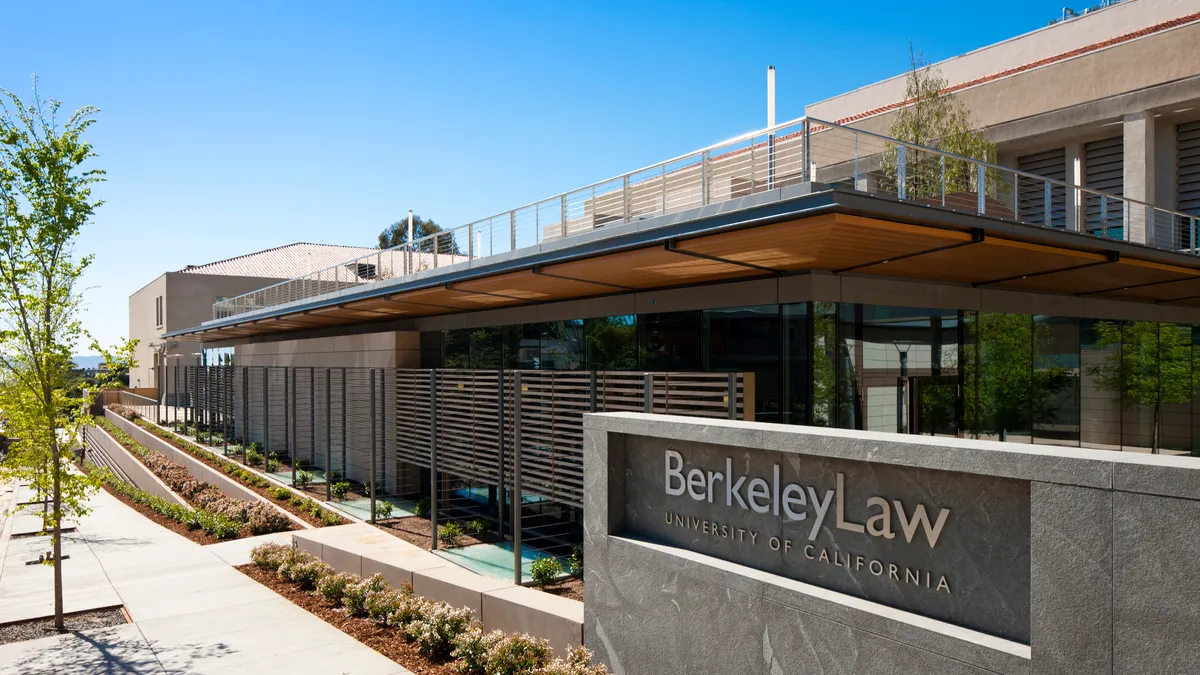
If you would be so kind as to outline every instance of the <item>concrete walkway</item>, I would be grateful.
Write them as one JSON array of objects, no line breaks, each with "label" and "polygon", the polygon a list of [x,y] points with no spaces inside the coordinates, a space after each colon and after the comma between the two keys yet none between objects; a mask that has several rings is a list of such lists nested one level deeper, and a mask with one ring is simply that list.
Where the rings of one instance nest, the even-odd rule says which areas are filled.
[{"label": "concrete walkway", "polygon": [[[64,536],[64,552],[72,557],[63,563],[67,611],[123,605],[135,623],[112,628],[80,632],[0,646],[0,675],[120,673],[253,673],[399,675],[410,672],[230,567],[247,561],[250,548],[261,540],[289,541],[287,533],[202,547],[150,521],[102,491],[92,498],[93,513],[79,521],[77,534]],[[46,546],[45,538],[10,538],[14,518],[8,518],[0,538],[0,623],[50,614],[52,568],[25,565],[24,560]],[[12,491],[0,499],[0,506],[13,497]]]}]

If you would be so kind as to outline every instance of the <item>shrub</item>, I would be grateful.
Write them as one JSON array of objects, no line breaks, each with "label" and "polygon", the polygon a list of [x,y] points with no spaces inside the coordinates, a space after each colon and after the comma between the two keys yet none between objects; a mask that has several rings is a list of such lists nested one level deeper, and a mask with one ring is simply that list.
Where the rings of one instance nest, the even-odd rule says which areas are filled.
[{"label": "shrub", "polygon": [[258,535],[284,531],[292,529],[292,523],[290,519],[266,503],[259,503],[250,507],[247,511],[246,523],[253,535]]},{"label": "shrub", "polygon": [[[334,571],[332,567],[321,561],[313,558],[287,566],[286,571],[286,578],[304,590],[313,590],[322,578],[333,575]],[[281,566],[279,573],[283,574],[285,568]]]},{"label": "shrub", "polygon": [[341,524],[341,517],[329,511],[323,511],[321,518],[323,525],[328,526],[335,526]]},{"label": "shrub", "polygon": [[350,491],[351,484],[347,481],[339,481],[331,484],[331,490],[333,497],[340,500],[345,498],[346,494]]},{"label": "shrub", "polygon": [[389,625],[403,627],[411,622],[423,619],[432,604],[424,599],[414,595],[411,584],[405,581],[400,590],[401,602],[389,619]]},{"label": "shrub", "polygon": [[455,522],[450,522],[443,525],[438,526],[437,536],[440,543],[447,547],[456,547],[460,545],[460,541],[464,534],[461,526]]},{"label": "shrub", "polygon": [[276,571],[293,549],[290,547],[275,543],[267,542],[253,548],[250,557],[253,564],[263,569]]},{"label": "shrub", "polygon": [[414,515],[418,517],[429,517],[431,503],[429,497],[421,497],[416,503],[414,509]]},{"label": "shrub", "polygon": [[277,471],[278,467],[278,461],[271,458],[267,458],[265,463],[264,468],[267,473],[273,473]]},{"label": "shrub", "polygon": [[487,531],[490,525],[489,521],[480,518],[476,518],[466,522],[465,530],[468,534],[475,535],[481,534]]},{"label": "shrub", "polygon": [[387,519],[391,517],[393,510],[393,504],[386,501],[377,501],[375,509],[377,519]]},{"label": "shrub", "polygon": [[342,604],[351,616],[365,616],[367,612],[366,607],[366,602],[368,594],[384,589],[387,585],[381,575],[377,574],[367,579],[361,579],[348,585],[343,593]]},{"label": "shrub", "polygon": [[405,624],[404,629],[407,636],[416,643],[421,652],[432,659],[441,660],[449,657],[454,648],[456,639],[472,627],[473,611],[465,607],[456,609],[445,603],[428,604],[423,616]]},{"label": "shrub", "polygon": [[113,404],[108,406],[109,409],[123,418],[130,421],[134,421],[139,418],[137,412],[130,408],[119,404]]},{"label": "shrub", "polygon": [[301,489],[311,485],[315,477],[311,471],[303,470],[298,472],[294,481],[294,486]]},{"label": "shrub", "polygon": [[317,581],[316,589],[319,595],[327,602],[332,605],[341,605],[346,591],[349,585],[358,581],[359,577],[350,573],[342,573],[329,574]]},{"label": "shrub", "polygon": [[548,664],[551,652],[548,640],[524,634],[503,636],[503,637],[488,649],[485,671],[488,675],[525,675]]},{"label": "shrub", "polygon": [[565,659],[555,659],[549,664],[533,671],[532,675],[607,675],[608,671],[604,664],[591,665],[593,653],[585,647],[581,645],[577,647],[569,648]]},{"label": "shrub", "polygon": [[307,500],[303,497],[299,495],[295,494],[290,494],[289,499],[290,503],[294,506],[304,506]]},{"label": "shrub", "polygon": [[276,486],[269,490],[270,494],[276,499],[281,500],[287,500],[292,496],[292,492],[281,486]]},{"label": "shrub", "polygon": [[248,465],[256,465],[264,460],[261,453],[256,450],[257,443],[252,443],[250,448],[246,449],[245,454],[245,460]]},{"label": "shrub", "polygon": [[502,631],[496,630],[486,633],[477,625],[473,625],[454,639],[454,648],[451,654],[457,660],[454,665],[456,670],[464,675],[486,675],[489,654],[506,636]]},{"label": "shrub", "polygon": [[293,581],[294,568],[296,568],[317,560],[310,554],[298,549],[290,549],[289,552],[280,556],[281,560],[276,572],[279,578],[289,581]]},{"label": "shrub", "polygon": [[398,592],[390,588],[385,587],[380,589],[367,592],[363,603],[366,615],[379,626],[387,626],[392,616],[400,607],[405,598]]},{"label": "shrub", "polygon": [[568,561],[571,575],[582,579],[583,575],[583,548],[582,544],[577,544],[573,549]]},{"label": "shrub", "polygon": [[563,570],[561,564],[557,558],[552,556],[542,556],[532,562],[530,570],[533,581],[539,588],[543,588],[554,583],[558,576],[562,574]]}]

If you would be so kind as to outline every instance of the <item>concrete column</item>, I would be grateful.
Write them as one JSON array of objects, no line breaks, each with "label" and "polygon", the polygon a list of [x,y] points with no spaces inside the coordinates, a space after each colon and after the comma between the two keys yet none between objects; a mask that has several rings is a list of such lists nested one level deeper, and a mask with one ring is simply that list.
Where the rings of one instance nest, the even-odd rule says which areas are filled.
[{"label": "concrete column", "polygon": [[[1069,185],[1080,186],[1084,183],[1083,146],[1079,141],[1065,145],[1065,180]],[[1083,231],[1083,221],[1082,194],[1077,190],[1068,189],[1065,198],[1066,205],[1065,224],[1065,229],[1072,231]]]},{"label": "concrete column", "polygon": [[[1152,204],[1155,199],[1155,181],[1154,177],[1155,159],[1154,118],[1152,112],[1139,112],[1125,115],[1123,127],[1124,137],[1124,176],[1123,195],[1129,198]],[[1129,241],[1146,244],[1147,236],[1147,217],[1144,208],[1139,209],[1135,206],[1131,210],[1127,224]]]}]

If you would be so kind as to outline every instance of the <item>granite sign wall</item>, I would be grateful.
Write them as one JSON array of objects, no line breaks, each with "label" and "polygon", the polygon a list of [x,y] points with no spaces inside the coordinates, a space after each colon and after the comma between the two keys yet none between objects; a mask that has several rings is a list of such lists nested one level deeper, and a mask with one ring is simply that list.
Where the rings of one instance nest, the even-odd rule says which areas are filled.
[{"label": "granite sign wall", "polygon": [[795,454],[639,437],[630,439],[626,449],[625,529],[628,534],[694,551],[1019,642],[1029,642],[1030,489],[1027,481],[873,464],[805,455],[803,446]]},{"label": "granite sign wall", "polygon": [[584,461],[585,642],[616,675],[726,673],[765,675],[796,673],[963,675],[1135,675],[1195,672],[1200,659],[1200,584],[1195,584],[1195,561],[1200,555],[1200,459],[1192,458],[628,413],[585,414]]}]

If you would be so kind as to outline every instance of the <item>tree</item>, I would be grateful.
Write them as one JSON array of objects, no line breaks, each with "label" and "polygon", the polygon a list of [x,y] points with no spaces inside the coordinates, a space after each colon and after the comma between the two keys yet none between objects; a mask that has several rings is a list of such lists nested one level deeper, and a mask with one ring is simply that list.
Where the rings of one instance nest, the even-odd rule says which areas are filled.
[{"label": "tree", "polygon": [[1101,363],[1087,368],[1087,373],[1103,389],[1117,394],[1122,407],[1128,409],[1146,405],[1152,409],[1152,452],[1157,454],[1160,449],[1160,432],[1163,405],[1187,403],[1191,401],[1193,388],[1191,328],[1165,323],[1138,321],[1132,322],[1100,321],[1093,326],[1097,336],[1096,348],[1114,347]]},{"label": "tree", "polygon": [[[378,235],[378,248],[383,249],[388,249],[408,243],[408,224],[407,219],[390,224]],[[424,219],[414,213],[413,222],[414,241],[418,241],[423,238],[444,231],[442,227],[433,221]]]},{"label": "tree", "polygon": [[4,410],[5,434],[14,439],[3,466],[3,477],[30,480],[38,492],[51,498],[42,519],[53,540],[49,563],[54,566],[55,626],[63,631],[61,528],[63,519],[87,513],[87,494],[96,487],[93,478],[69,470],[72,443],[88,402],[67,396],[73,366],[71,351],[85,335],[78,317],[81,298],[77,284],[92,257],[74,257],[74,242],[101,202],[92,197],[92,185],[103,180],[103,171],[82,168],[96,154],[83,135],[94,122],[95,108],[81,107],[61,125],[57,118],[60,102],[40,98],[35,77],[32,102],[27,104],[12,92],[0,89],[0,373],[0,410]]},{"label": "tree", "polygon": [[1039,354],[1047,352],[1052,339],[1048,327],[1034,322],[1030,315],[979,312],[966,318],[969,341],[964,347],[964,379],[967,390],[964,394],[966,425],[976,433],[994,434],[1002,441],[1007,440],[1008,432],[1031,429],[1031,425],[1046,424],[1054,420],[1062,392],[1071,385],[1072,373],[1070,369],[1051,359],[1038,358]]},{"label": "tree", "polygon": [[[910,45],[910,68],[906,81],[906,105],[897,110],[889,129],[890,136],[901,141],[951,154],[991,163],[996,162],[996,145],[975,129],[975,123],[970,112],[954,94],[947,91],[947,83],[941,73],[933,68]],[[915,148],[887,143],[882,158],[882,188],[894,193],[903,185],[906,199],[925,199],[949,194],[976,191],[977,171],[971,163]],[[1002,201],[1010,197],[1009,188],[1000,178],[1000,171],[990,168],[986,174],[985,194]],[[902,146],[904,151],[903,175],[900,164]]]}]

